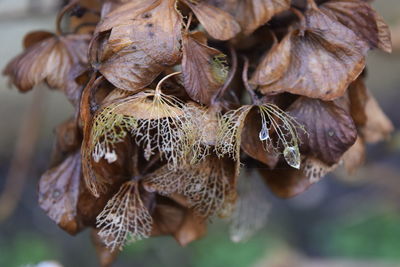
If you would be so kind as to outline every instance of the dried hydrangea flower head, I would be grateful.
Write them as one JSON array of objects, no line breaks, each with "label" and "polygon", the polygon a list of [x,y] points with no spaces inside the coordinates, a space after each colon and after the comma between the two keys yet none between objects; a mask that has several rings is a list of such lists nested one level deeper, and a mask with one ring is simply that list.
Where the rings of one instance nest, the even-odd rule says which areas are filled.
[{"label": "dried hydrangea flower head", "polygon": [[[364,162],[366,144],[386,139],[393,130],[393,126],[364,84],[366,55],[369,50],[377,48],[387,52],[391,51],[390,31],[384,21],[373,9],[367,0],[225,0],[103,0],[71,0],[62,8],[56,20],[56,34],[38,31],[27,35],[24,42],[25,51],[10,62],[4,72],[21,92],[25,92],[43,82],[63,92],[74,106],[74,119],[59,127],[51,168],[40,178],[40,206],[63,229],[74,234],[87,227],[96,228],[95,244],[101,256],[115,259],[118,250],[131,241],[159,235],[172,235],[182,246],[202,237],[211,218],[218,216],[232,218],[231,236],[234,241],[246,240],[265,223],[270,205],[265,197],[265,185],[278,196],[287,198],[300,194],[342,163],[352,172]],[[244,176],[239,177],[240,166],[258,166]],[[254,179],[257,171],[263,180]]]}]

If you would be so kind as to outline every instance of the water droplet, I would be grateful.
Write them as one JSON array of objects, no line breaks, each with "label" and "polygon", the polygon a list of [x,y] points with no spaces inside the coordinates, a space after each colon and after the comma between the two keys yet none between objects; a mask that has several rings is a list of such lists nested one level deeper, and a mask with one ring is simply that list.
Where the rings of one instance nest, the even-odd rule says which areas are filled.
[{"label": "water droplet", "polygon": [[300,153],[298,148],[297,145],[295,146],[289,146],[285,147],[283,154],[286,161],[291,167],[298,169],[300,169]]},{"label": "water droplet", "polygon": [[259,133],[259,138],[261,141],[265,141],[265,140],[269,139],[269,131],[265,123],[264,125],[263,123],[261,131]]}]

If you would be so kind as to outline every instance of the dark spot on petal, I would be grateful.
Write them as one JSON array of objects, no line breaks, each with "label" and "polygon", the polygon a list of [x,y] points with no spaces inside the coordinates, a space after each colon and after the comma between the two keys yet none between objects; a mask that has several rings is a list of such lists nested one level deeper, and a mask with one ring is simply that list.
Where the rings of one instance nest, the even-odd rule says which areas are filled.
[{"label": "dark spot on petal", "polygon": [[56,190],[54,190],[52,194],[52,198],[57,199],[60,197],[61,193],[57,188]]},{"label": "dark spot on petal", "polygon": [[149,23],[145,25],[150,28],[154,26],[153,25],[152,23]]},{"label": "dark spot on petal", "polygon": [[152,17],[152,14],[150,13],[144,13],[142,16],[142,18],[147,18],[145,19],[150,18]]}]

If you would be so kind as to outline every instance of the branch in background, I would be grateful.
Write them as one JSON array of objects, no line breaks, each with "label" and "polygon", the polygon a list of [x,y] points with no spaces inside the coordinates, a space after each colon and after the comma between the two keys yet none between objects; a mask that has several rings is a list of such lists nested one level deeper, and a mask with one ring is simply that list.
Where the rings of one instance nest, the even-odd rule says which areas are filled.
[{"label": "branch in background", "polygon": [[3,191],[0,196],[0,223],[8,218],[14,211],[20,199],[28,173],[30,168],[35,150],[35,146],[38,141],[42,116],[43,105],[45,97],[45,91],[38,89],[39,90],[34,90],[32,99],[30,105],[26,110],[22,121],[22,125],[19,131],[13,156],[10,165],[9,171],[6,177]]}]

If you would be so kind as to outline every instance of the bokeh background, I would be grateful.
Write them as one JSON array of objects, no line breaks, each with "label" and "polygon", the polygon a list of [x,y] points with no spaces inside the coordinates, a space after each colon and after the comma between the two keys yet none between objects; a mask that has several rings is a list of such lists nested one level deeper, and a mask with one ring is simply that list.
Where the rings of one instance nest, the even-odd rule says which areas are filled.
[{"label": "bokeh background", "polygon": [[[378,0],[373,4],[392,28],[395,45],[394,52],[390,55],[377,51],[371,52],[368,58],[368,86],[397,128],[391,140],[384,143],[369,146],[365,166],[352,176],[339,169],[298,197],[288,200],[279,199],[272,195],[268,195],[272,207],[267,225],[246,243],[236,244],[230,241],[226,222],[216,220],[211,224],[208,236],[182,249],[171,237],[154,238],[130,245],[122,253],[115,266],[144,266],[245,267],[249,266],[270,267],[293,267],[400,266],[400,44],[400,0]],[[6,78],[0,76],[0,192],[4,191],[15,149],[19,145],[27,156],[32,152],[33,156],[28,164],[16,161],[14,188],[8,188],[12,193],[3,198],[7,203],[0,210],[0,266],[8,267],[33,265],[46,260],[54,260],[65,266],[97,266],[96,256],[87,231],[73,237],[60,230],[37,206],[36,184],[41,174],[47,167],[53,140],[53,130],[57,124],[68,118],[72,113],[72,108],[60,93],[41,88],[23,95],[8,87]],[[22,37],[29,31],[37,29],[53,30],[57,0],[0,0],[0,69],[4,68],[6,62],[22,50]],[[18,194],[18,184],[23,182],[21,198],[16,207],[9,216],[5,216]],[[23,135],[26,140],[37,140],[32,150],[18,142],[18,135]],[[25,169],[27,173],[25,181],[21,180],[25,173],[17,172]]]}]

